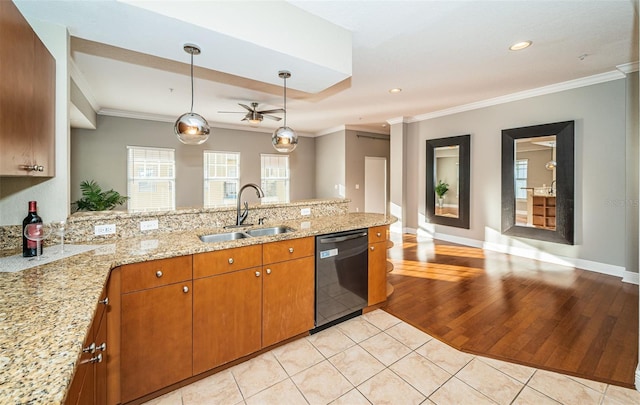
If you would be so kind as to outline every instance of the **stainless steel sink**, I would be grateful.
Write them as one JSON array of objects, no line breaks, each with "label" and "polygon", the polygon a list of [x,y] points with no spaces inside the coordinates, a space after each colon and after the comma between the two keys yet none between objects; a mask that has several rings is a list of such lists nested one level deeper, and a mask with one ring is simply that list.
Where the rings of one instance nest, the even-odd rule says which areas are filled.
[{"label": "stainless steel sink", "polygon": [[235,240],[249,237],[251,236],[243,232],[230,232],[226,233],[222,233],[205,235],[198,236],[202,242],[210,243]]},{"label": "stainless steel sink", "polygon": [[269,235],[273,235],[291,232],[294,231],[293,229],[285,226],[275,226],[273,227],[252,229],[245,231],[248,234],[253,237],[265,236]]}]

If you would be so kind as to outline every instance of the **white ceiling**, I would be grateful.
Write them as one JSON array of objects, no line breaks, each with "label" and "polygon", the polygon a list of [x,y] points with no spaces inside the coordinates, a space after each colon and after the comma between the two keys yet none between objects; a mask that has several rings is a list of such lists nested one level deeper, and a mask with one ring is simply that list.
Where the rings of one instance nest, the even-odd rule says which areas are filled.
[{"label": "white ceiling", "polygon": [[[243,111],[236,103],[260,102],[260,109],[282,108],[282,82],[276,71],[290,69],[293,75],[287,82],[287,124],[303,135],[317,135],[344,126],[388,133],[387,121],[401,117],[421,117],[435,112],[555,84],[615,71],[617,67],[638,61],[638,26],[633,0],[563,1],[514,0],[508,1],[234,1],[53,1],[13,0],[26,16],[67,26],[72,38],[72,57],[81,77],[74,78],[98,113],[142,117],[172,121],[190,108],[189,56],[181,48],[185,42],[200,44],[203,53],[195,58],[195,111],[206,117],[212,126],[252,128],[241,122],[242,114],[221,114],[217,111]],[[512,43],[524,40],[534,41],[530,48],[517,52],[507,50]],[[257,130],[272,131],[283,122],[264,120]],[[396,86],[404,90],[397,95],[387,91]]]}]

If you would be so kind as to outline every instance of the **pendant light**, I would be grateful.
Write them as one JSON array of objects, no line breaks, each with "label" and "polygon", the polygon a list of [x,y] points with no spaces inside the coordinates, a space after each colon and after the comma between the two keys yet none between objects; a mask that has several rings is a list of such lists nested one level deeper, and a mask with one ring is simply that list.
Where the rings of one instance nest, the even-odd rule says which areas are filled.
[{"label": "pendant light", "polygon": [[272,136],[272,143],[275,149],[279,152],[288,153],[286,152],[291,152],[296,148],[298,141],[298,137],[294,130],[288,127],[286,123],[286,79],[291,77],[291,73],[288,71],[279,71],[278,76],[284,80],[284,125],[275,130]]},{"label": "pendant light", "polygon": [[174,127],[175,134],[182,143],[190,145],[196,145],[204,143],[208,139],[210,132],[210,128],[205,118],[198,114],[193,112],[194,91],[193,76],[193,56],[201,53],[200,49],[197,45],[189,44],[185,44],[183,48],[185,52],[189,53],[191,56],[191,111],[182,115],[176,120]]}]

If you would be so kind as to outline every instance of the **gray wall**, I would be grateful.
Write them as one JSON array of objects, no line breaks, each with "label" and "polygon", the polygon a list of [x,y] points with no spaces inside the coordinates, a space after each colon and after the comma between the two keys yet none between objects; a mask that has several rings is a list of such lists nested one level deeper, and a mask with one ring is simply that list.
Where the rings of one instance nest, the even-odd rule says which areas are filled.
[{"label": "gray wall", "polygon": [[[240,184],[251,182],[260,184],[260,153],[279,154],[272,148],[270,133],[264,133],[214,128],[208,141],[201,145],[182,145],[173,133],[173,123],[104,116],[100,115],[98,119],[98,126],[96,130],[73,129],[71,133],[71,201],[77,200],[80,196],[79,183],[84,180],[94,180],[105,189],[112,188],[126,195],[127,185],[126,163],[127,155],[126,146],[139,146],[173,148],[176,152],[176,207],[201,207],[203,203],[203,150],[241,152]],[[313,198],[315,191],[315,144],[313,138],[300,137],[298,147],[290,155],[291,185],[290,183],[291,201]],[[256,202],[255,193],[244,193],[248,200]]]},{"label": "gray wall", "polygon": [[344,191],[346,175],[345,164],[346,149],[345,138],[345,131],[343,130],[315,138],[316,161],[315,182],[315,194],[316,198],[328,198],[345,197],[339,193]]},{"label": "gray wall", "polygon": [[[390,151],[390,144],[388,139],[373,139],[365,136],[380,137],[380,135],[361,131],[345,130],[346,150],[346,197],[351,200],[350,207],[350,211],[358,211],[363,212],[365,203],[365,157],[383,157],[387,159],[387,196],[389,196],[389,173]],[[358,134],[365,135],[358,137]]]},{"label": "gray wall", "polygon": [[[627,94],[627,78],[599,84],[432,119],[410,124],[410,135],[416,136],[421,146],[429,139],[471,133],[471,173],[470,230],[427,224],[420,220],[419,227],[440,233],[507,246],[539,249],[547,253],[625,267],[626,221],[625,209],[616,205],[626,199]],[[575,246],[570,246],[527,239],[510,238],[501,235],[501,183],[500,172],[501,130],[575,119]],[[425,150],[420,146],[413,154],[410,148],[407,157],[410,169],[418,173],[418,182],[408,186],[418,188],[417,212],[424,216],[425,164]]]}]

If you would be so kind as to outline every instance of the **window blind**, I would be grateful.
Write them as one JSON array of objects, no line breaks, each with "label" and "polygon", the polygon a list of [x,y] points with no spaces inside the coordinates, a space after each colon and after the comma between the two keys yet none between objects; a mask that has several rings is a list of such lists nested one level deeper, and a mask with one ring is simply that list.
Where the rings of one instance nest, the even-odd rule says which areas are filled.
[{"label": "window blind", "polygon": [[128,209],[134,211],[175,210],[175,149],[127,146],[128,155],[127,164],[127,179]]},{"label": "window blind", "polygon": [[226,152],[204,151],[204,207],[210,207],[232,205],[236,203],[237,194],[239,187],[240,157],[240,153],[234,152]]},{"label": "window blind", "polygon": [[261,154],[261,187],[266,195],[262,200],[263,203],[285,202],[289,202],[290,196],[290,183],[289,156],[283,155]]}]

